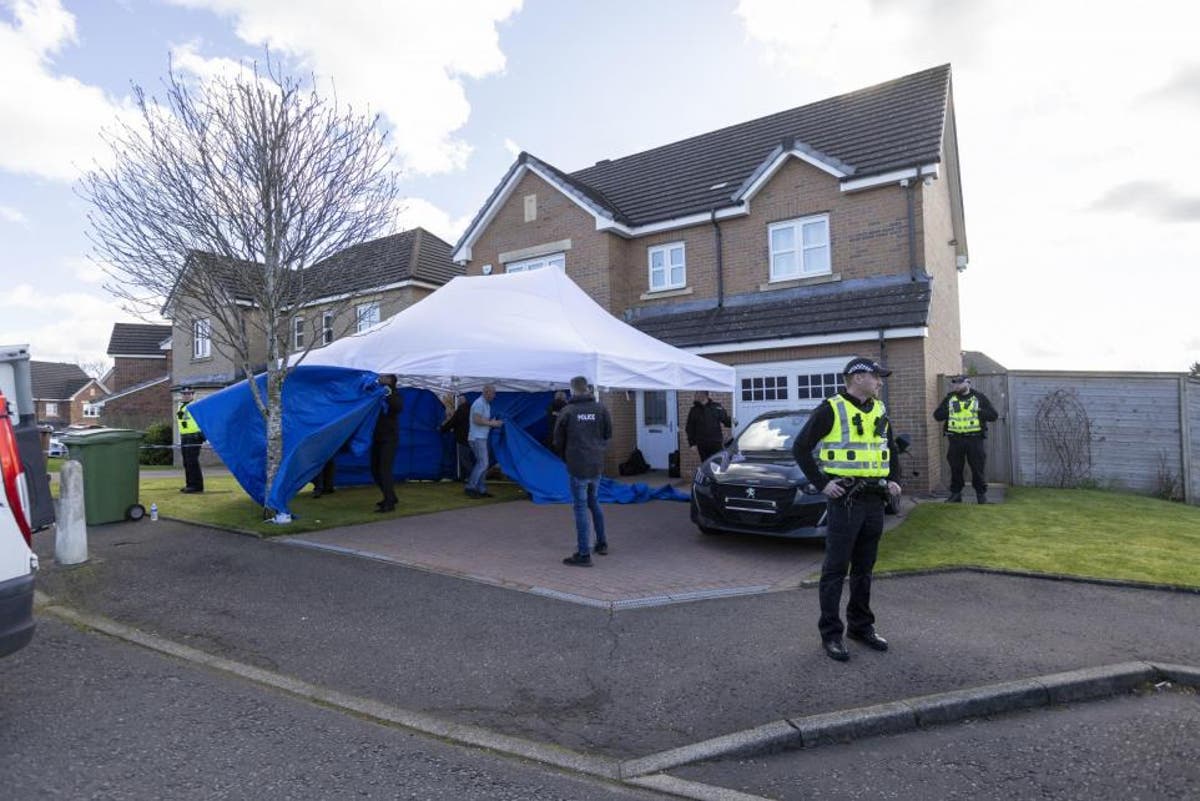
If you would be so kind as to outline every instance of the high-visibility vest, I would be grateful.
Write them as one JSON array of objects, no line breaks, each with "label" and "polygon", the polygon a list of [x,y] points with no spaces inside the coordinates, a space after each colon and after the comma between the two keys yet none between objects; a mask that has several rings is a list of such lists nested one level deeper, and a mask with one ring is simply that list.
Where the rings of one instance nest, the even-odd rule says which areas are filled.
[{"label": "high-visibility vest", "polygon": [[886,410],[882,402],[875,400],[870,411],[860,410],[839,394],[826,399],[833,410],[834,420],[831,429],[818,444],[817,459],[823,471],[829,475],[868,478],[880,478],[890,474],[890,453],[888,449]]},{"label": "high-visibility vest", "polygon": [[979,399],[975,396],[971,396],[966,402],[956,398],[951,398],[948,403],[947,431],[951,434],[973,434],[982,432],[982,425],[979,413]]},{"label": "high-visibility vest", "polygon": [[200,428],[187,408],[188,404],[187,402],[181,404],[177,413],[177,424],[180,435],[195,434],[202,433]]}]

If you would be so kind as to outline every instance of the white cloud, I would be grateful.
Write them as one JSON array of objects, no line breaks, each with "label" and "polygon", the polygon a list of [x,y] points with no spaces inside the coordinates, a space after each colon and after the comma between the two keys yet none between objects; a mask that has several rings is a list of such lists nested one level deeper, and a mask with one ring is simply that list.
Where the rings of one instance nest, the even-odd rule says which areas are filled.
[{"label": "white cloud", "polygon": [[420,0],[380,3],[369,0],[343,0],[335,9],[325,0],[171,0],[179,5],[207,9],[234,18],[237,35],[245,42],[286,54],[324,78],[333,78],[340,98],[362,111],[380,111],[393,126],[393,143],[405,169],[422,175],[463,168],[470,153],[470,146],[453,134],[465,124],[471,111],[463,82],[503,72],[505,64],[497,26],[521,9],[521,0],[464,0],[454,3],[432,3]]},{"label": "white cloud", "polygon": [[122,110],[121,102],[109,98],[100,88],[87,85],[74,78],[55,74],[53,70],[53,56],[62,49],[77,42],[74,17],[63,8],[58,0],[8,0],[13,22],[0,18],[0,119],[0,170],[29,174],[60,181],[72,181],[102,149],[97,134],[102,127],[114,123]]},{"label": "white cloud", "polygon": [[73,256],[63,260],[64,264],[71,272],[75,280],[88,284],[99,285],[108,277],[101,266],[94,260],[88,257],[80,256]]},{"label": "white cloud", "polygon": [[33,357],[39,360],[64,361],[108,359],[105,352],[114,322],[141,322],[122,311],[110,297],[78,291],[70,291],[56,294],[47,292],[25,282],[0,293],[0,342],[29,343]]},{"label": "white cloud", "polygon": [[0,205],[0,221],[23,225],[28,225],[29,221],[27,217],[19,209],[5,205]]},{"label": "white cloud", "polygon": [[422,227],[453,245],[471,221],[473,214],[457,219],[452,219],[447,212],[428,201],[420,198],[404,198],[398,202],[397,225],[404,230],[416,227]]},{"label": "white cloud", "polygon": [[1200,185],[1200,160],[1189,157],[1200,134],[1200,107],[1193,102],[1197,81],[1193,21],[1186,5],[1165,0],[1145,0],[1134,13],[1114,4],[1048,3],[1037,0],[981,0],[977,2],[852,0],[836,3],[796,3],[789,0],[740,0],[736,13],[766,61],[801,85],[795,97],[814,100],[948,62],[952,65],[971,266],[962,279],[963,346],[986,352],[1011,367],[1182,369],[1194,315],[1183,301],[1187,293],[1163,293],[1163,286],[1184,286],[1193,277],[1185,270],[1200,250],[1200,205],[1193,188]]},{"label": "white cloud", "polygon": [[513,159],[516,159],[523,150],[513,139],[506,137],[503,144],[505,149]]}]

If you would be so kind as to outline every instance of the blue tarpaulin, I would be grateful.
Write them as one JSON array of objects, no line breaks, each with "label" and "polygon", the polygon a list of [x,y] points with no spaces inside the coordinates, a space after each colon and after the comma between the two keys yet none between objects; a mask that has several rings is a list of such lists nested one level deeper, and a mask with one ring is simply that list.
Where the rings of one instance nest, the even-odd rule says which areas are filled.
[{"label": "blue tarpaulin", "polygon": [[[289,503],[330,459],[335,457],[337,485],[370,484],[370,443],[376,420],[383,405],[384,390],[373,372],[345,368],[303,365],[293,369],[285,382],[283,396],[283,457],[274,482],[268,491],[265,480],[266,446],[265,421],[255,405],[248,381],[243,381],[188,406],[211,445],[249,496],[261,505],[285,513]],[[492,404],[492,414],[506,423],[491,434],[492,454],[506,474],[522,486],[536,503],[565,503],[571,501],[565,464],[542,444],[549,434],[547,411],[553,394],[549,392],[498,393]],[[456,459],[453,434],[439,431],[446,409],[435,394],[425,389],[400,388],[404,404],[399,420],[400,440],[392,472],[397,480],[437,480],[454,476]],[[668,485],[654,491],[643,484],[627,485],[606,479],[601,484],[601,502],[632,503],[658,499],[687,500],[687,496]],[[254,379],[265,393],[265,375]],[[467,395],[472,402],[478,392]]]},{"label": "blue tarpaulin", "polygon": [[[556,455],[527,433],[507,421],[502,430],[493,434],[491,441],[493,451],[504,473],[525,489],[535,503],[571,503],[568,474],[565,463]],[[656,499],[688,501],[690,497],[667,484],[655,490],[642,483],[630,485],[602,477],[598,496],[601,503],[638,503]]]}]

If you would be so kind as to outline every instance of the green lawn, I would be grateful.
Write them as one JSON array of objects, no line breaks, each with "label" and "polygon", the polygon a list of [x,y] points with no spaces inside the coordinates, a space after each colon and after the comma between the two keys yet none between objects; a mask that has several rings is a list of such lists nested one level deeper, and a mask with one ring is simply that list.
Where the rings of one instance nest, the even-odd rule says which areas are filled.
[{"label": "green lawn", "polygon": [[902,571],[954,566],[975,566],[1200,587],[1200,508],[1130,494],[1093,490],[1067,490],[1013,487],[1007,490],[1005,503],[985,506],[922,503],[882,541],[876,571]]},{"label": "green lawn", "polygon": [[497,497],[491,499],[473,500],[465,496],[462,484],[448,481],[436,482],[408,482],[395,485],[399,501],[396,511],[385,514],[376,513],[373,508],[381,495],[375,486],[340,488],[332,495],[313,499],[308,488],[291,502],[294,523],[279,525],[262,521],[261,507],[250,499],[231,476],[205,477],[205,492],[201,494],[180,494],[183,478],[148,478],[142,476],[139,501],[148,509],[156,502],[161,516],[266,536],[292,534],[477,505],[527,499],[528,495],[515,484],[490,481],[487,488]]}]

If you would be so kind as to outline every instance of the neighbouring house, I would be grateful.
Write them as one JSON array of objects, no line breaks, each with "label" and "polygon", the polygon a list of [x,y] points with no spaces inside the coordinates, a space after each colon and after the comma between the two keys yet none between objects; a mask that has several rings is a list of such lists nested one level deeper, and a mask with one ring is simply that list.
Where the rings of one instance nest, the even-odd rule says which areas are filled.
[{"label": "neighbouring house", "polygon": [[61,430],[73,425],[99,424],[100,403],[108,394],[107,388],[97,380],[92,378],[77,364],[69,363],[30,361],[30,370],[38,426],[48,426],[55,430]]},{"label": "neighbouring house", "polygon": [[972,375],[982,375],[1003,374],[1007,372],[1007,368],[986,354],[976,351],[962,351],[962,366],[965,373]]},{"label": "neighbouring house", "polygon": [[106,426],[144,430],[153,423],[170,423],[172,419],[170,387],[172,364],[171,334],[173,328],[168,325],[115,323],[112,329],[107,353],[113,360],[113,367],[105,378],[111,393],[102,403],[101,420]]},{"label": "neighbouring house", "polygon": [[[944,65],[898,79],[571,172],[521,152],[456,245],[453,258],[471,275],[549,268],[563,270],[610,312],[661,340],[736,367],[736,392],[721,398],[739,425],[772,408],[811,408],[840,387],[840,369],[855,354],[881,359],[896,371],[886,385],[886,399],[895,430],[909,434],[914,444],[909,489],[925,492],[940,479],[939,431],[929,417],[942,392],[937,376],[962,370],[957,277],[968,261],[950,66]],[[693,398],[682,393],[614,391],[603,396],[615,416],[615,440],[609,452],[610,472],[637,446],[653,467],[667,467],[671,451],[681,450],[684,476],[699,462],[680,432]]]},{"label": "neighbouring house", "polygon": [[[416,303],[464,271],[450,260],[451,245],[420,227],[350,247],[306,269],[334,276],[338,294],[305,302],[290,320],[291,345],[294,351],[313,345],[319,347],[341,337],[358,333]],[[172,320],[170,340],[174,354],[170,384],[172,409],[179,401],[178,389],[185,384],[194,387],[197,399],[246,378],[239,365],[216,346],[213,319],[206,317],[186,317],[178,313],[176,306],[169,301],[163,315]],[[265,369],[267,347],[263,341],[252,354],[255,373]],[[247,303],[247,314],[254,313]]]}]

